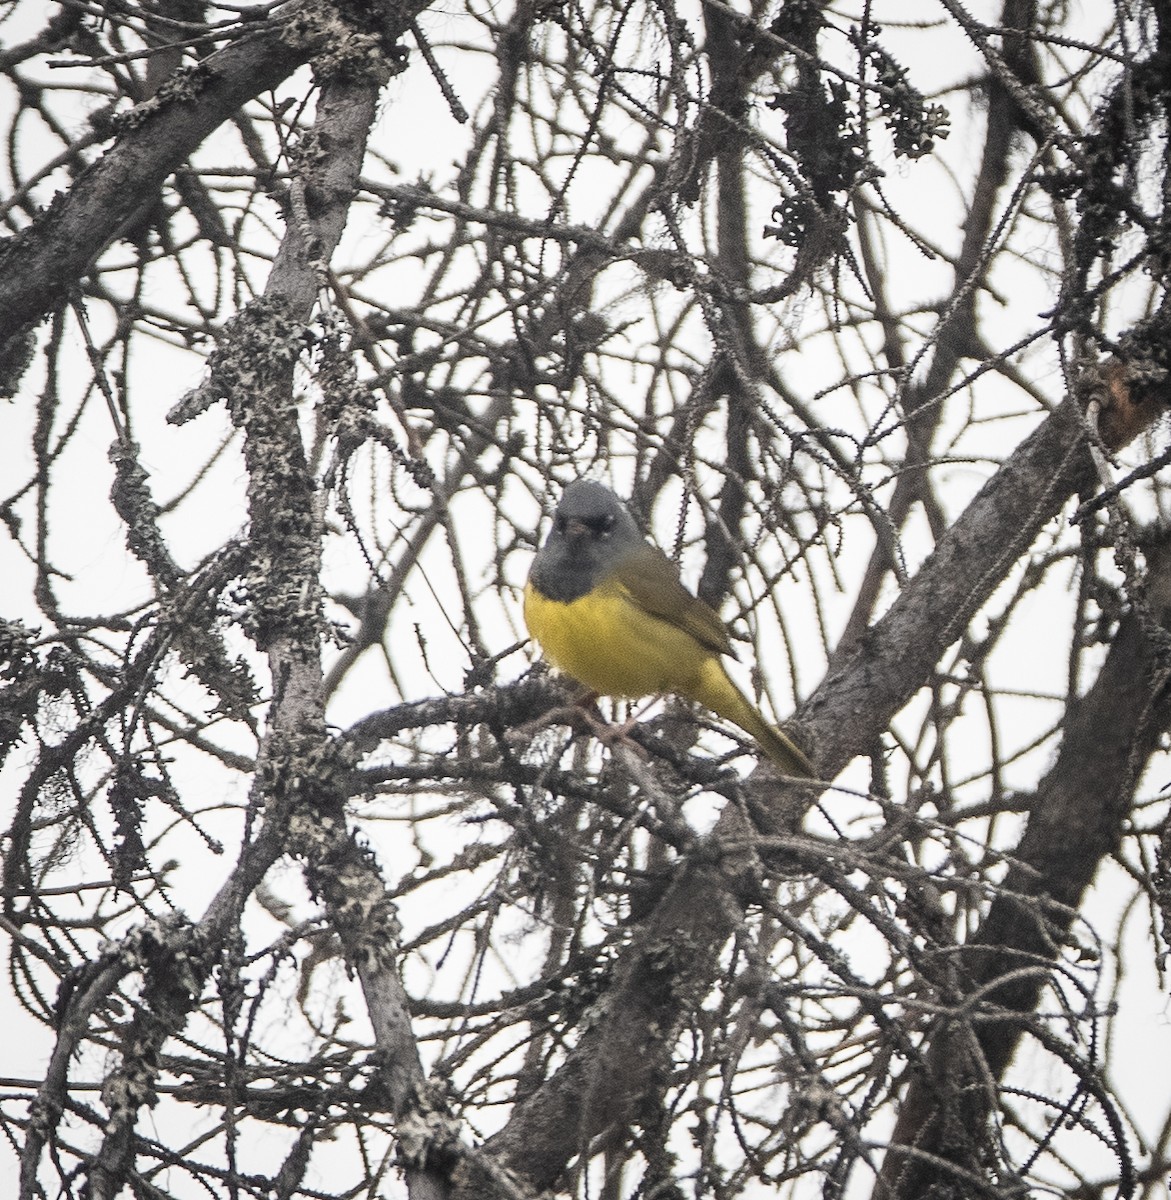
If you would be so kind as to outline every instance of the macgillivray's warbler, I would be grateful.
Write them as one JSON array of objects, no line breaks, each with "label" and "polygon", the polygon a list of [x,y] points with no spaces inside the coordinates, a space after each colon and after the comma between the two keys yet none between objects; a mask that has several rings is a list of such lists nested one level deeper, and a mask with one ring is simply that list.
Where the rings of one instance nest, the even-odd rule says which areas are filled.
[{"label": "macgillivray's warbler", "polygon": [[523,600],[526,625],[554,666],[598,695],[632,698],[671,692],[697,702],[749,733],[784,774],[812,778],[814,770],[805,754],[781,731],[772,726],[730,678],[720,657],[733,652],[726,627],[716,612],[682,585],[676,565],[657,547],[646,540],[630,513],[609,488],[585,479],[568,485],[557,507],[552,528],[533,561]]}]

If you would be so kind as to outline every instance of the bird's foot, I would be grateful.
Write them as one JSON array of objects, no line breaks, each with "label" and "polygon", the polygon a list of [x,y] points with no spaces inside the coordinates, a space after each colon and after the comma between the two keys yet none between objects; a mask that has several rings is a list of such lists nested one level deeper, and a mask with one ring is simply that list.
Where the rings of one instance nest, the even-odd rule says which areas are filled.
[{"label": "bird's foot", "polygon": [[631,748],[642,757],[647,757],[645,750],[630,738],[631,731],[638,723],[635,717],[616,725],[606,720],[596,705],[597,693],[589,692],[570,704],[557,706],[533,721],[517,728],[515,737],[529,739],[543,728],[558,724],[568,725],[576,731],[592,735],[604,745],[610,748],[620,745]]},{"label": "bird's foot", "polygon": [[633,717],[619,724],[605,722],[598,713],[593,726],[593,732],[598,741],[610,749],[618,747],[629,748],[644,759],[649,757],[647,751],[630,736],[632,730],[638,726],[639,720]]}]

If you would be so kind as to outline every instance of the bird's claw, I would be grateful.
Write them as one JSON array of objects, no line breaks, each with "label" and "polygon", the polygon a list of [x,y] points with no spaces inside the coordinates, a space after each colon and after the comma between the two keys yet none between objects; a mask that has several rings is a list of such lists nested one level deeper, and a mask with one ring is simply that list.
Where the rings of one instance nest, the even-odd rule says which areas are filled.
[{"label": "bird's claw", "polygon": [[639,723],[633,718],[619,724],[607,722],[596,706],[596,694],[589,693],[572,703],[555,707],[534,720],[518,727],[515,733],[516,738],[529,739],[543,728],[557,724],[568,725],[576,731],[591,734],[604,745],[611,748],[617,745],[624,745],[632,749],[643,758],[647,757],[646,750],[630,737],[631,730]]}]

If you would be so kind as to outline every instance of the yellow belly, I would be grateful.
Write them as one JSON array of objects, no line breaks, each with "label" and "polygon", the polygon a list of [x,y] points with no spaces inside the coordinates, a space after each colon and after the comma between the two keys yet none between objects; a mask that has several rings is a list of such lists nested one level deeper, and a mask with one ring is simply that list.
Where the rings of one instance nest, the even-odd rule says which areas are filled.
[{"label": "yellow belly", "polygon": [[566,604],[542,597],[530,584],[525,589],[524,614],[527,627],[552,665],[601,696],[636,697],[670,692],[696,696],[701,679],[713,665],[724,675],[716,657],[687,632],[645,611],[632,602],[618,584],[602,584],[592,593]]},{"label": "yellow belly", "polygon": [[751,735],[784,773],[812,778],[813,769],[807,757],[787,736],[772,726],[732,681],[718,655],[685,630],[651,614],[636,604],[619,585],[611,582],[570,603],[552,601],[527,584],[523,601],[526,626],[555,667],[599,695],[634,698],[647,695],[673,693],[695,700]]}]

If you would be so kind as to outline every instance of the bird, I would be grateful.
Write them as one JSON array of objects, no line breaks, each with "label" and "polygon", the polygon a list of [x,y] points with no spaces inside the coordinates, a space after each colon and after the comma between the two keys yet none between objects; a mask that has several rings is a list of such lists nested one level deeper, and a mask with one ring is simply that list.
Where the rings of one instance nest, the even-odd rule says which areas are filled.
[{"label": "bird", "polygon": [[524,593],[524,619],[529,632],[552,665],[596,695],[631,698],[672,693],[696,702],[748,733],[785,776],[814,777],[810,760],[788,736],[771,724],[731,679],[722,659],[733,652],[726,625],[716,611],[684,587],[676,563],[645,537],[630,512],[609,487],[584,478],[569,484],[562,493],[549,533],[533,559]]}]

